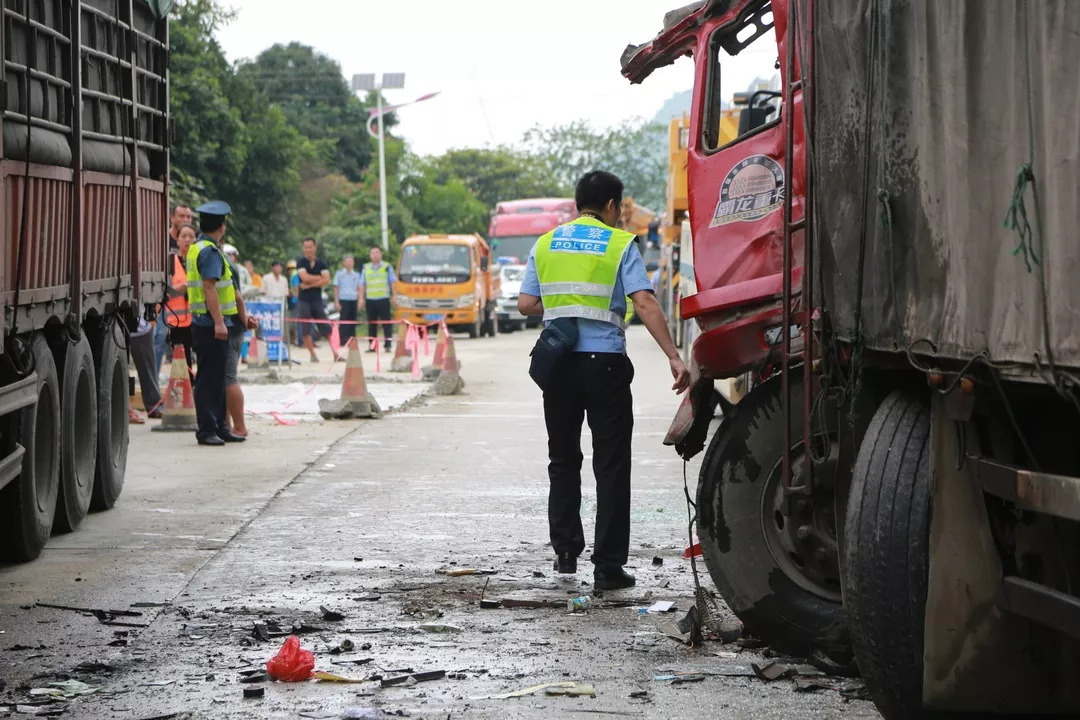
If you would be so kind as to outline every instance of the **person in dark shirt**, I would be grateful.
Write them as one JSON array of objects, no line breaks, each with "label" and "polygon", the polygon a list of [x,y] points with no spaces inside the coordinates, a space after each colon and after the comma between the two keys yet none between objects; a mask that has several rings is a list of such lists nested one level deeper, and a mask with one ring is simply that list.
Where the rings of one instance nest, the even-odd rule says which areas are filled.
[{"label": "person in dark shirt", "polygon": [[[314,349],[314,339],[317,325],[311,320],[329,321],[322,294],[322,289],[332,283],[328,264],[321,258],[317,258],[317,245],[315,239],[308,237],[303,242],[303,255],[297,258],[297,274],[300,282],[297,301],[297,315],[300,322],[300,331],[304,345],[309,351],[311,362],[320,361]],[[334,360],[339,359],[335,353]]]}]

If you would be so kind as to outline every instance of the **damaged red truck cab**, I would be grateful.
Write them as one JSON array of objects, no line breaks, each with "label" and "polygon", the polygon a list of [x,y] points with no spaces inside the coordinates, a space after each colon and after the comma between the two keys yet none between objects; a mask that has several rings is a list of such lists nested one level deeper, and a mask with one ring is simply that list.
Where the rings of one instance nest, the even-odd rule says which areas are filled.
[{"label": "damaged red truck cab", "polygon": [[[736,376],[767,362],[780,334],[782,310],[784,193],[789,184],[793,191],[794,220],[802,218],[806,176],[801,91],[794,92],[795,141],[790,176],[785,171],[785,139],[779,93],[758,92],[741,114],[738,137],[724,145],[717,143],[724,102],[722,58],[733,56],[764,35],[775,35],[778,54],[786,52],[785,2],[703,2],[668,14],[663,32],[647,45],[626,49],[623,73],[633,82],[642,82],[653,70],[689,53],[695,58],[695,90],[688,149],[689,209],[698,293],[681,299],[682,318],[695,320],[701,329],[692,349],[692,361],[702,375],[716,379]],[[803,231],[797,230],[791,247],[795,258],[801,258]],[[796,287],[801,283],[801,263],[795,263],[791,284]]]}]

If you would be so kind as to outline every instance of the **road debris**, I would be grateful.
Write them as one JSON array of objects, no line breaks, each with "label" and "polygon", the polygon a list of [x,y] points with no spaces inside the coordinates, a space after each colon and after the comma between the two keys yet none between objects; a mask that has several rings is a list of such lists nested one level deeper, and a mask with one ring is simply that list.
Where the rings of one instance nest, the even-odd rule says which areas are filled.
[{"label": "road debris", "polygon": [[758,677],[763,680],[771,682],[782,678],[791,676],[795,674],[795,668],[788,665],[782,664],[771,660],[770,662],[762,664],[752,663],[751,666]]},{"label": "road debris", "polygon": [[266,672],[256,672],[254,673],[248,674],[241,678],[240,683],[251,684],[260,683],[269,681],[270,677]]},{"label": "road debris", "polygon": [[462,628],[453,625],[433,623],[427,623],[418,626],[421,631],[429,633],[454,633],[461,632]]},{"label": "road debris", "polygon": [[662,674],[654,676],[653,680],[661,682],[670,682],[673,684],[679,684],[703,681],[707,677],[705,673],[694,671],[674,671],[666,674]]},{"label": "road debris", "polygon": [[[508,699],[529,696],[541,692],[547,693],[552,689],[564,691],[557,694],[568,695],[572,694],[592,697],[596,696],[595,689],[591,686],[569,681],[546,683],[532,686],[508,693],[478,698],[473,698],[474,700],[493,699]],[[571,693],[565,692],[569,690],[575,690],[578,692]]]},{"label": "road debris", "polygon": [[719,623],[715,630],[716,635],[721,642],[728,643],[736,642],[742,637],[743,629],[743,625],[741,621],[737,619],[729,619]]},{"label": "road debris", "polygon": [[37,607],[69,611],[98,616],[105,615],[113,617],[141,617],[143,613],[131,610],[109,610],[97,608],[89,608],[46,603],[35,603],[36,608]]},{"label": "road debris", "polygon": [[384,717],[383,711],[375,708],[365,708],[356,707],[345,709],[340,716],[344,720],[377,720]]},{"label": "road debris", "polygon": [[566,685],[561,685],[545,688],[544,691],[545,695],[552,696],[585,697],[596,698],[596,693],[595,689],[592,685],[573,683]]},{"label": "road debris", "polygon": [[502,603],[497,600],[487,600],[485,599],[480,601],[479,605],[481,609],[498,609],[502,608]]},{"label": "road debris", "polygon": [[299,638],[292,634],[286,640],[284,644],[275,657],[267,662],[267,671],[270,676],[277,680],[284,682],[296,682],[306,680],[310,677],[314,666],[314,656],[312,652],[301,648]]},{"label": "road debris", "polygon": [[651,614],[658,614],[671,612],[676,609],[674,601],[658,601],[647,608],[642,609],[643,612]]},{"label": "road debris", "polygon": [[355,643],[350,639],[346,638],[337,645],[329,648],[328,652],[332,655],[338,655],[340,654],[354,651],[355,647]]},{"label": "road debris", "polygon": [[462,568],[452,568],[439,571],[440,573],[450,577],[458,577],[474,575],[495,575],[498,571],[494,569]]},{"label": "road debris", "polygon": [[680,620],[661,623],[657,629],[661,632],[685,644],[696,645],[703,643],[703,638],[701,622],[696,606],[692,606],[686,615]]},{"label": "road debris", "polygon": [[581,596],[579,597],[572,598],[567,601],[567,608],[570,613],[585,613],[589,611],[591,602],[589,596]]},{"label": "road debris", "polygon": [[29,694],[34,697],[46,696],[62,698],[72,698],[84,695],[89,695],[98,692],[98,688],[89,685],[80,681],[74,680],[47,683],[46,687],[34,688],[29,691]]},{"label": "road debris", "polygon": [[314,671],[311,676],[317,681],[337,683],[358,684],[366,682],[367,678],[351,678],[324,671]]},{"label": "road debris", "polygon": [[436,671],[412,672],[407,672],[403,674],[380,678],[380,686],[387,687],[404,684],[410,684],[441,679],[446,677],[446,670],[434,670]]},{"label": "road debris", "polygon": [[375,659],[368,657],[370,658],[365,658],[345,660],[333,661],[330,663],[333,665],[352,665],[357,666],[369,664]]},{"label": "road debris", "polygon": [[334,622],[345,620],[345,614],[339,611],[324,606],[320,606],[320,610],[322,614],[322,618],[327,621]]},{"label": "road debris", "polygon": [[652,565],[658,567],[663,565],[663,558],[659,556],[655,556],[652,560]]},{"label": "road debris", "polygon": [[265,687],[259,686],[260,687],[243,688],[243,697],[246,699],[256,699],[263,698],[265,694]]}]

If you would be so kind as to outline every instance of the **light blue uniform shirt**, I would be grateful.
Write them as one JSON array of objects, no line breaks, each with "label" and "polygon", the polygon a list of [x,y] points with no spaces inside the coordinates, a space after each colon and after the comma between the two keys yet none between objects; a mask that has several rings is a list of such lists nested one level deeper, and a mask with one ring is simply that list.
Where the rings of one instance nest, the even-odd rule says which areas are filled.
[{"label": "light blue uniform shirt", "polygon": [[338,288],[339,300],[352,301],[358,300],[359,294],[359,290],[363,283],[361,274],[355,270],[350,271],[343,268],[336,272],[334,280],[334,286]]},{"label": "light blue uniform shirt", "polygon": [[[640,251],[635,247],[628,249],[624,254],[616,277],[610,309],[620,317],[624,317],[626,312],[626,296],[642,290],[653,291]],[[614,324],[597,320],[578,318],[579,339],[573,351],[577,352],[626,353],[625,332]],[[535,265],[535,253],[536,249],[534,245],[527,262],[524,278],[520,289],[520,293],[541,297],[540,284]]]},{"label": "light blue uniform shirt", "polygon": [[[366,276],[364,270],[369,266],[375,269],[380,269],[384,263],[381,263],[377,266],[370,262],[364,264],[360,272],[360,286],[366,288]],[[391,295],[393,295],[393,286],[397,280],[393,266],[388,266],[387,280],[390,286]]]}]

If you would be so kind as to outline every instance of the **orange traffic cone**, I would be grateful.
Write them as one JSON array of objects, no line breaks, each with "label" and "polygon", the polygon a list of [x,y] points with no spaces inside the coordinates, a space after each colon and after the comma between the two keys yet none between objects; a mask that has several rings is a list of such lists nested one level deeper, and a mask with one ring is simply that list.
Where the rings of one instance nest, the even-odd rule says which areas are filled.
[{"label": "orange traffic cone", "polygon": [[151,429],[155,431],[194,431],[198,430],[190,375],[183,346],[177,345],[174,350],[169,379],[164,398],[162,423]]},{"label": "orange traffic cone", "polygon": [[255,331],[249,343],[247,365],[247,369],[269,370],[269,361],[268,354],[265,350],[265,345]]},{"label": "orange traffic cone", "polygon": [[449,331],[444,319],[438,326],[438,336],[434,352],[432,363],[423,369],[423,379],[431,381],[437,378],[442,370],[445,355],[446,341],[449,335]]},{"label": "orange traffic cone", "polygon": [[382,412],[377,402],[367,389],[361,355],[357,340],[354,336],[347,342],[348,354],[340,399],[319,399],[319,411],[321,416],[326,419],[373,418],[382,417]]},{"label": "orange traffic cone", "polygon": [[412,357],[406,342],[408,329],[406,322],[400,322],[398,328],[397,336],[395,346],[395,352],[391,364],[391,372],[410,372],[412,365]]},{"label": "orange traffic cone", "polygon": [[464,382],[460,375],[461,365],[456,356],[453,339],[447,334],[444,357],[441,371],[433,386],[435,393],[439,395],[451,395],[460,393],[464,386]]}]

